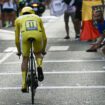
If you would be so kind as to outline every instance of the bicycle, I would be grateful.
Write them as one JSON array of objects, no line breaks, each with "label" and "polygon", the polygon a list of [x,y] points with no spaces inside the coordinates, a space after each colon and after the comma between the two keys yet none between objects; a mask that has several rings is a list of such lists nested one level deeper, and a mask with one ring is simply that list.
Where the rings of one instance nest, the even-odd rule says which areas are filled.
[{"label": "bicycle", "polygon": [[[33,105],[34,103],[34,98],[36,90],[38,86],[37,70],[36,67],[35,56],[34,55],[32,45],[34,44],[32,44],[35,39],[31,38],[27,40],[31,43],[30,56],[29,57],[28,68],[26,81],[27,85],[27,91],[28,89],[27,93],[29,93],[29,89],[30,87],[31,95],[31,100]],[[21,53],[17,53],[17,54],[19,57],[20,59]]]}]

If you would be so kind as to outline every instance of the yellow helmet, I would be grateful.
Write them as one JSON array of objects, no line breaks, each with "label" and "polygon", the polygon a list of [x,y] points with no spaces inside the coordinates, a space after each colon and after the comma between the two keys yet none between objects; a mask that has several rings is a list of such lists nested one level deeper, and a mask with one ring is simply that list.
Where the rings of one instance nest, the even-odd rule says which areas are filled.
[{"label": "yellow helmet", "polygon": [[25,14],[23,13],[27,13],[34,14],[35,13],[33,9],[32,8],[27,6],[28,7],[24,7],[21,11],[21,15]]}]

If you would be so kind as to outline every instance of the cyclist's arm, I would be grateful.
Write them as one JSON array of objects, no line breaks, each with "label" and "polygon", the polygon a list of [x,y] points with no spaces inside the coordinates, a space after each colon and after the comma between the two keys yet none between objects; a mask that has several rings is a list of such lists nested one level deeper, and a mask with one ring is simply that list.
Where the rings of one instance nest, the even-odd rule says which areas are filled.
[{"label": "cyclist's arm", "polygon": [[18,20],[16,20],[15,23],[15,44],[17,48],[18,52],[21,52],[20,45],[20,26]]},{"label": "cyclist's arm", "polygon": [[101,0],[101,1],[104,7],[104,0]]},{"label": "cyclist's arm", "polygon": [[40,18],[40,23],[42,31],[43,39],[44,44],[43,49],[43,51],[45,51],[47,43],[47,39],[45,31],[42,20]]},{"label": "cyclist's arm", "polygon": [[95,49],[99,48],[102,43],[104,39],[104,37],[100,36],[97,40],[97,42],[91,45],[93,46],[89,49]]}]

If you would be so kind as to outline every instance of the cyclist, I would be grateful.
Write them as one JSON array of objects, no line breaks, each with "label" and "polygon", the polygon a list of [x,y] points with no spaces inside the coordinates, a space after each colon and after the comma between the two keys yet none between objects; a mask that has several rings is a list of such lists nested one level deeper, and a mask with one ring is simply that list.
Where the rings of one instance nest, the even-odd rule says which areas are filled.
[{"label": "cyclist", "polygon": [[[93,20],[95,23],[94,24],[95,26],[98,30],[100,34],[100,37],[94,45],[93,43],[93,46],[86,51],[89,52],[96,52],[98,48],[100,48],[101,45],[104,40],[105,36],[105,22],[103,14],[103,11],[100,9],[96,9],[95,11],[94,9],[93,16]],[[103,50],[104,52],[104,49]]]},{"label": "cyclist", "polygon": [[[22,56],[23,58],[21,67],[22,71],[22,92],[27,92],[26,76],[27,74],[28,64],[30,49],[31,46],[29,42],[28,41],[29,38],[33,38],[36,40],[33,43],[34,53],[35,53],[37,65],[38,79],[40,82],[43,81],[44,77],[42,69],[42,62],[43,58],[42,53],[45,53],[46,43],[47,45],[47,39],[45,31],[43,25],[41,18],[38,17],[40,16],[35,15],[33,9],[30,7],[24,7],[21,12],[21,15],[23,16],[19,16],[15,21],[15,43],[18,51],[17,55],[20,55],[21,53],[21,47],[22,49]],[[20,46],[20,33],[21,31],[22,42],[22,46]]]}]

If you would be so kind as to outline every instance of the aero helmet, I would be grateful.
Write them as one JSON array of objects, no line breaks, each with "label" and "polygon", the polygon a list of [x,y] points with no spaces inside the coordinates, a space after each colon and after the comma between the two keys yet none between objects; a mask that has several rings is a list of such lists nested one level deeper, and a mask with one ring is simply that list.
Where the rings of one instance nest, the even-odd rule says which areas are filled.
[{"label": "aero helmet", "polygon": [[23,13],[27,13],[34,14],[35,13],[33,9],[32,8],[27,6],[28,7],[24,7],[21,11],[21,15],[25,14]]}]

